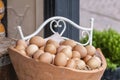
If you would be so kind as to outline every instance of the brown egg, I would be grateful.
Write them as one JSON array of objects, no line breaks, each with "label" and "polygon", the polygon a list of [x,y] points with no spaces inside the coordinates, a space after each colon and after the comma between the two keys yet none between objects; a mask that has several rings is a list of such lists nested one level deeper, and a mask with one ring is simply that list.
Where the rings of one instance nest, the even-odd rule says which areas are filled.
[{"label": "brown egg", "polygon": [[22,45],[26,48],[27,47],[27,43],[23,40],[17,40],[16,45]]},{"label": "brown egg", "polygon": [[27,51],[28,56],[32,57],[33,54],[39,49],[37,45],[33,44],[29,45],[26,49],[26,53]]},{"label": "brown egg", "polygon": [[72,56],[72,50],[68,48],[65,48],[60,51],[62,52],[70,59]]},{"label": "brown egg", "polygon": [[100,58],[96,56],[92,56],[101,63],[102,62]]},{"label": "brown egg", "polygon": [[46,63],[47,63],[51,64],[53,59],[53,58],[52,54],[51,54],[47,52],[44,53],[40,55],[42,56],[39,57],[39,61]]},{"label": "brown egg", "polygon": [[80,60],[81,56],[80,53],[77,51],[72,51],[72,58],[79,58]]},{"label": "brown egg", "polygon": [[60,44],[61,46],[64,41],[60,41],[59,45]]},{"label": "brown egg", "polygon": [[72,47],[68,45],[66,45],[66,48],[70,48],[68,49],[72,50]]},{"label": "brown egg", "polygon": [[100,67],[101,65],[101,61],[98,60],[98,58],[92,57],[92,58],[88,60],[87,64],[91,69],[95,69]]},{"label": "brown egg", "polygon": [[81,59],[79,58],[71,58],[76,61]]},{"label": "brown egg", "polygon": [[45,47],[44,51],[47,52],[51,53],[52,54],[56,54],[56,47],[52,44],[47,44]]},{"label": "brown egg", "polygon": [[56,49],[57,48],[59,47],[59,43],[51,39],[50,39],[45,43],[47,44],[51,44],[55,45]]},{"label": "brown egg", "polygon": [[76,69],[82,70],[86,68],[86,65],[84,61],[82,60],[77,60],[75,61],[76,65]]},{"label": "brown egg", "polygon": [[25,49],[24,45],[17,45],[15,48],[15,49],[20,50],[25,50]]},{"label": "brown egg", "polygon": [[55,55],[53,53],[52,55],[53,59],[52,64],[54,64]]},{"label": "brown egg", "polygon": [[35,36],[31,38],[29,42],[30,44],[34,44],[38,46],[39,47],[43,46],[44,44],[45,46],[45,41],[42,37],[38,36]]},{"label": "brown egg", "polygon": [[37,50],[33,55],[33,57],[36,61],[40,56],[40,55],[44,53],[44,51],[42,50]]},{"label": "brown egg", "polygon": [[59,53],[55,56],[55,57],[54,61],[55,65],[60,66],[65,66],[67,63],[67,58],[65,54],[61,52]]},{"label": "brown egg", "polygon": [[43,47],[39,47],[41,48],[39,49],[44,51],[45,46],[41,46]]},{"label": "brown egg", "polygon": [[81,57],[82,58],[83,58],[87,55],[87,51],[85,47],[80,45],[76,45],[73,49],[73,51],[78,51],[80,53]]},{"label": "brown egg", "polygon": [[73,48],[76,44],[74,40],[69,40],[71,39],[67,40],[66,40],[61,43],[63,45],[68,45],[72,47]]},{"label": "brown egg", "polygon": [[91,56],[95,54],[96,50],[94,46],[90,45],[87,45],[86,47],[88,55],[92,55]]},{"label": "brown egg", "polygon": [[28,54],[24,51],[26,50],[19,50],[22,55],[26,56]]},{"label": "brown egg", "polygon": [[90,55],[88,55],[84,58],[82,59],[86,62],[85,63],[89,62],[87,61],[93,57]]},{"label": "brown egg", "polygon": [[70,68],[74,68],[72,69],[76,68],[76,65],[75,60],[71,59],[67,61],[67,63],[66,67]]},{"label": "brown egg", "polygon": [[66,46],[62,45],[57,48],[57,53],[61,52],[62,49],[66,48]]}]

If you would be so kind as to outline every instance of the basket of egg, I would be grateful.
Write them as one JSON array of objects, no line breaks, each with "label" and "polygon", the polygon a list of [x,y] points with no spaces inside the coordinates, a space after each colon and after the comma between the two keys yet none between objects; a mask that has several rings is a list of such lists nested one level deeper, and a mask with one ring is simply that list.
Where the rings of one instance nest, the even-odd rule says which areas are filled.
[{"label": "basket of egg", "polygon": [[[98,48],[97,50],[94,46],[90,45],[86,45],[86,46],[81,45],[77,42],[71,39],[65,38],[58,34],[56,35],[56,32],[52,31],[55,33],[52,36],[46,39],[45,37],[45,39],[40,36],[36,36],[37,32],[35,33],[33,33],[32,37],[31,35],[27,37],[21,37],[24,39],[18,40],[16,41],[16,45],[11,47],[8,49],[10,57],[11,60],[13,64],[19,80],[100,80],[106,68],[106,61],[100,49]],[[62,17],[54,17],[52,18],[54,19],[57,18],[57,19]],[[41,27],[42,27],[46,24],[43,23]],[[52,19],[48,19],[47,21],[49,22],[49,20],[51,21]],[[63,18],[63,16],[62,19],[66,20],[66,18]],[[29,38],[30,39],[26,41],[27,38]],[[21,33],[23,32],[21,32],[19,33],[23,36]],[[68,20],[67,20],[68,22],[70,21]]]}]

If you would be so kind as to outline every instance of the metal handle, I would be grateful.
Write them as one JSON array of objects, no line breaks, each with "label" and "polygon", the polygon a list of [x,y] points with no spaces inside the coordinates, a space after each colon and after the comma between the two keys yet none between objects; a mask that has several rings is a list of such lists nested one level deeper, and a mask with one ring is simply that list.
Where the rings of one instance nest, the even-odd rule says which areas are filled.
[{"label": "metal handle", "polygon": [[[59,32],[60,36],[62,36],[66,29],[66,22],[67,22],[72,25],[78,29],[84,31],[82,32],[86,32],[89,38],[87,42],[85,44],[79,43],[81,45],[86,45],[90,43],[91,46],[92,44],[92,40],[93,28],[93,24],[94,20],[95,19],[91,18],[91,22],[89,23],[91,23],[90,28],[86,28],[78,25],[72,21],[64,17],[56,16],[57,17],[52,17],[48,19],[43,23],[41,24],[37,30],[33,33],[25,37],[24,36],[21,28],[19,25],[18,28],[19,32],[22,39],[25,40],[29,39],[34,36],[38,34],[45,26],[47,24],[50,22],[50,28],[53,33],[57,33],[53,30],[53,26],[54,28],[63,27],[63,29],[61,33],[60,34]],[[59,24],[62,23],[63,25],[63,26]],[[66,39],[69,39],[65,37],[63,37]],[[53,23],[55,23],[54,27],[53,24]]]}]

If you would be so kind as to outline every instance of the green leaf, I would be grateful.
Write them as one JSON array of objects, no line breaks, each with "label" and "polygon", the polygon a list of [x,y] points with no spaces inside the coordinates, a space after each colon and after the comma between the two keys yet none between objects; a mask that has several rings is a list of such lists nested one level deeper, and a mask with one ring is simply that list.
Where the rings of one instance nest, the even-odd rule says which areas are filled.
[{"label": "green leaf", "polygon": [[[120,44],[119,46],[120,42],[120,33],[119,33],[116,31],[110,28],[111,29],[101,31],[95,30],[93,30],[93,44],[97,49],[97,47],[101,48],[102,51],[105,57],[109,59],[107,62],[108,62],[108,68],[113,68],[113,69],[117,67],[118,65],[120,68],[120,62],[119,64],[120,58]],[[87,37],[81,40],[84,42],[87,42],[85,41],[89,38]]]}]

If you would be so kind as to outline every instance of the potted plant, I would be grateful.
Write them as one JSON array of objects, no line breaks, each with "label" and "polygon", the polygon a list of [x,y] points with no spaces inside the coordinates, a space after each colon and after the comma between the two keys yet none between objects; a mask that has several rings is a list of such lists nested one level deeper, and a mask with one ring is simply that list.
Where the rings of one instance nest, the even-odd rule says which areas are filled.
[{"label": "potted plant", "polygon": [[[99,47],[102,51],[106,59],[107,63],[107,68],[102,78],[102,80],[120,80],[120,44],[119,46],[120,42],[120,33],[119,33],[116,31],[110,28],[111,29],[100,31],[94,30],[93,33],[93,46],[97,47],[95,48]],[[80,41],[82,42],[86,42],[88,38],[87,35],[85,38]]]}]

